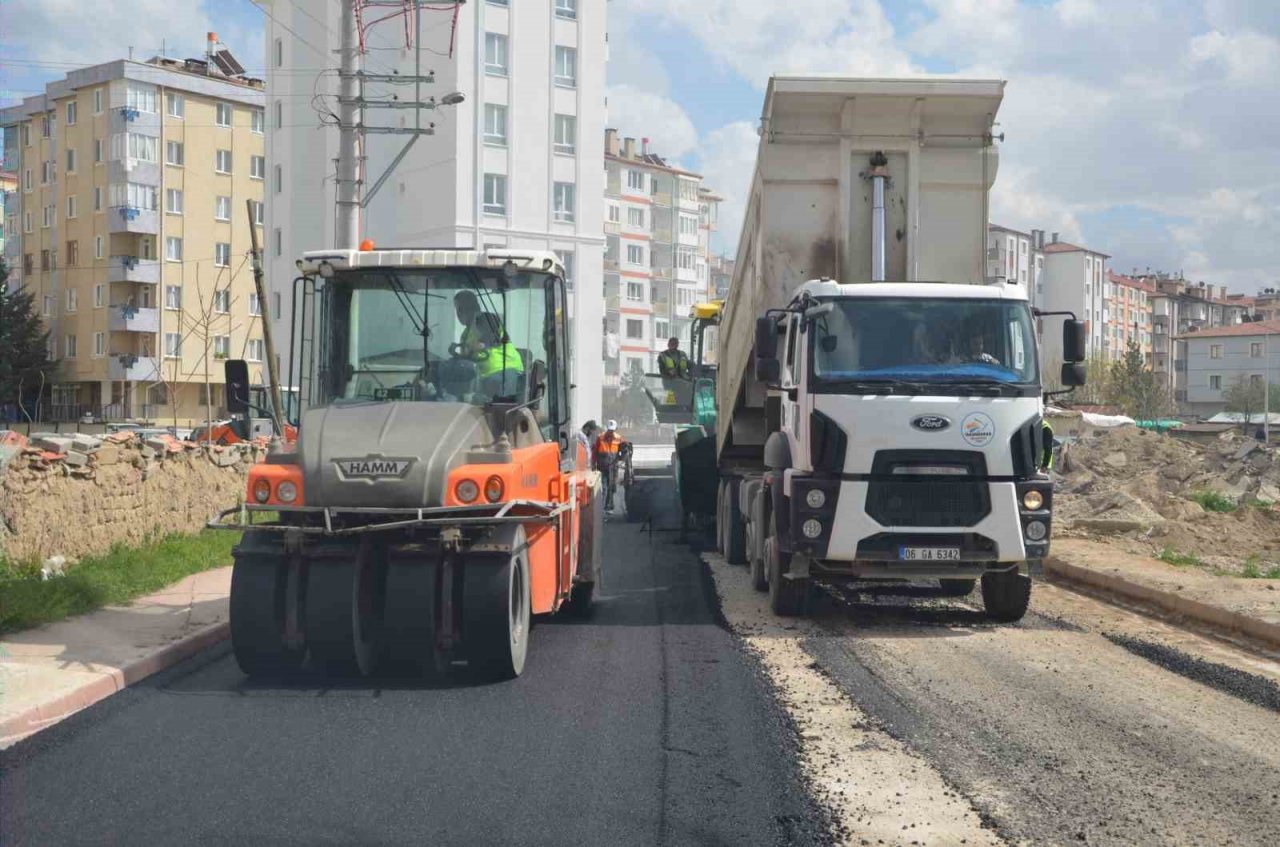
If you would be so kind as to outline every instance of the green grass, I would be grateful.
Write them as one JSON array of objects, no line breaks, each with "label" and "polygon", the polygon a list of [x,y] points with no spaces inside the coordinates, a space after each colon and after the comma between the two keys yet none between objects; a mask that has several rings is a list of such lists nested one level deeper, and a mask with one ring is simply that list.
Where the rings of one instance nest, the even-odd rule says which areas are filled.
[{"label": "green grass", "polygon": [[1181,567],[1192,566],[1199,567],[1203,566],[1202,560],[1194,554],[1187,554],[1181,553],[1171,548],[1165,547],[1156,557],[1156,558],[1169,564]]},{"label": "green grass", "polygon": [[41,580],[39,562],[18,563],[0,559],[0,633],[21,630],[91,611],[105,605],[122,603],[162,588],[191,574],[231,564],[231,548],[239,540],[239,532],[204,530],[194,535],[173,534],[137,547],[116,546],[106,554],[84,558],[79,564],[67,566],[65,576]]},{"label": "green grass", "polygon": [[1236,510],[1238,503],[1234,498],[1216,491],[1204,490],[1191,493],[1190,499],[1196,502],[1208,511],[1228,513]]},{"label": "green grass", "polygon": [[1246,559],[1240,575],[1245,578],[1252,579],[1280,579],[1280,566],[1274,566],[1264,571],[1261,568],[1261,562],[1259,554],[1253,554]]},{"label": "green grass", "polygon": [[1260,510],[1270,510],[1275,504],[1270,500],[1254,498],[1249,501],[1249,505]]}]

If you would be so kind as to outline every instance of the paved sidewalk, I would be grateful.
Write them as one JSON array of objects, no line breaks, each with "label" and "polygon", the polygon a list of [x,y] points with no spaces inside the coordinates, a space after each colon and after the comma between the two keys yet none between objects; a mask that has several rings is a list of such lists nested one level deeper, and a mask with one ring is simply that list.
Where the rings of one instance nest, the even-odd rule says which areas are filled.
[{"label": "paved sidewalk", "polygon": [[0,639],[0,749],[9,745],[226,637],[231,567],[198,573],[127,605],[105,607],[94,612],[30,630],[15,633]]},{"label": "paved sidewalk", "polygon": [[1152,606],[1165,613],[1181,616],[1227,635],[1243,636],[1280,651],[1280,580],[1221,576],[1200,568],[1174,566],[1156,559],[1133,555],[1101,543],[1078,539],[1054,540],[1045,568],[1047,573],[1129,601]]}]

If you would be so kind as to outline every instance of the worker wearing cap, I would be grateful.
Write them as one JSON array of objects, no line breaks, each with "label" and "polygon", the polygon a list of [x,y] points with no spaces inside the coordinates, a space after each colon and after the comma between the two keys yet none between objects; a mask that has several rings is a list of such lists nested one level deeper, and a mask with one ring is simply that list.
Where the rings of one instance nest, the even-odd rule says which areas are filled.
[{"label": "worker wearing cap", "polygon": [[619,455],[625,441],[617,429],[617,420],[609,420],[606,425],[606,430],[595,441],[593,452],[594,467],[602,474],[606,488],[606,511],[612,511],[614,490],[616,483]]}]

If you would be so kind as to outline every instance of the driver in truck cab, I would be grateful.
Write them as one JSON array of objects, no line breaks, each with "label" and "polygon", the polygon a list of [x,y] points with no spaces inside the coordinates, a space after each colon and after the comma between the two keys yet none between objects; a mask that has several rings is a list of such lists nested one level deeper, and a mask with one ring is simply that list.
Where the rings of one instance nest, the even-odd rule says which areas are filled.
[{"label": "driver in truck cab", "polygon": [[475,352],[470,355],[477,365],[477,374],[481,392],[493,396],[516,393],[518,381],[526,371],[521,354],[511,342],[498,315],[491,313],[482,313],[476,318],[473,347]]},{"label": "driver in truck cab", "polygon": [[463,351],[471,352],[476,340],[475,320],[480,311],[478,299],[472,291],[461,290],[454,297],[455,313],[463,328],[459,341],[459,346]]}]

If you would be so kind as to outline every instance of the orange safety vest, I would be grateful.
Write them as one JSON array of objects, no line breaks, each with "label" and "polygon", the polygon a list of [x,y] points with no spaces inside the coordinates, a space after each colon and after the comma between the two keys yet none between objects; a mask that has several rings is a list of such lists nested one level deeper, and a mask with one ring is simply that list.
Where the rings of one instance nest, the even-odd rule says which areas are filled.
[{"label": "orange safety vest", "polygon": [[596,444],[596,453],[617,454],[623,441],[622,437],[616,431],[612,433],[607,432],[598,438]]}]

